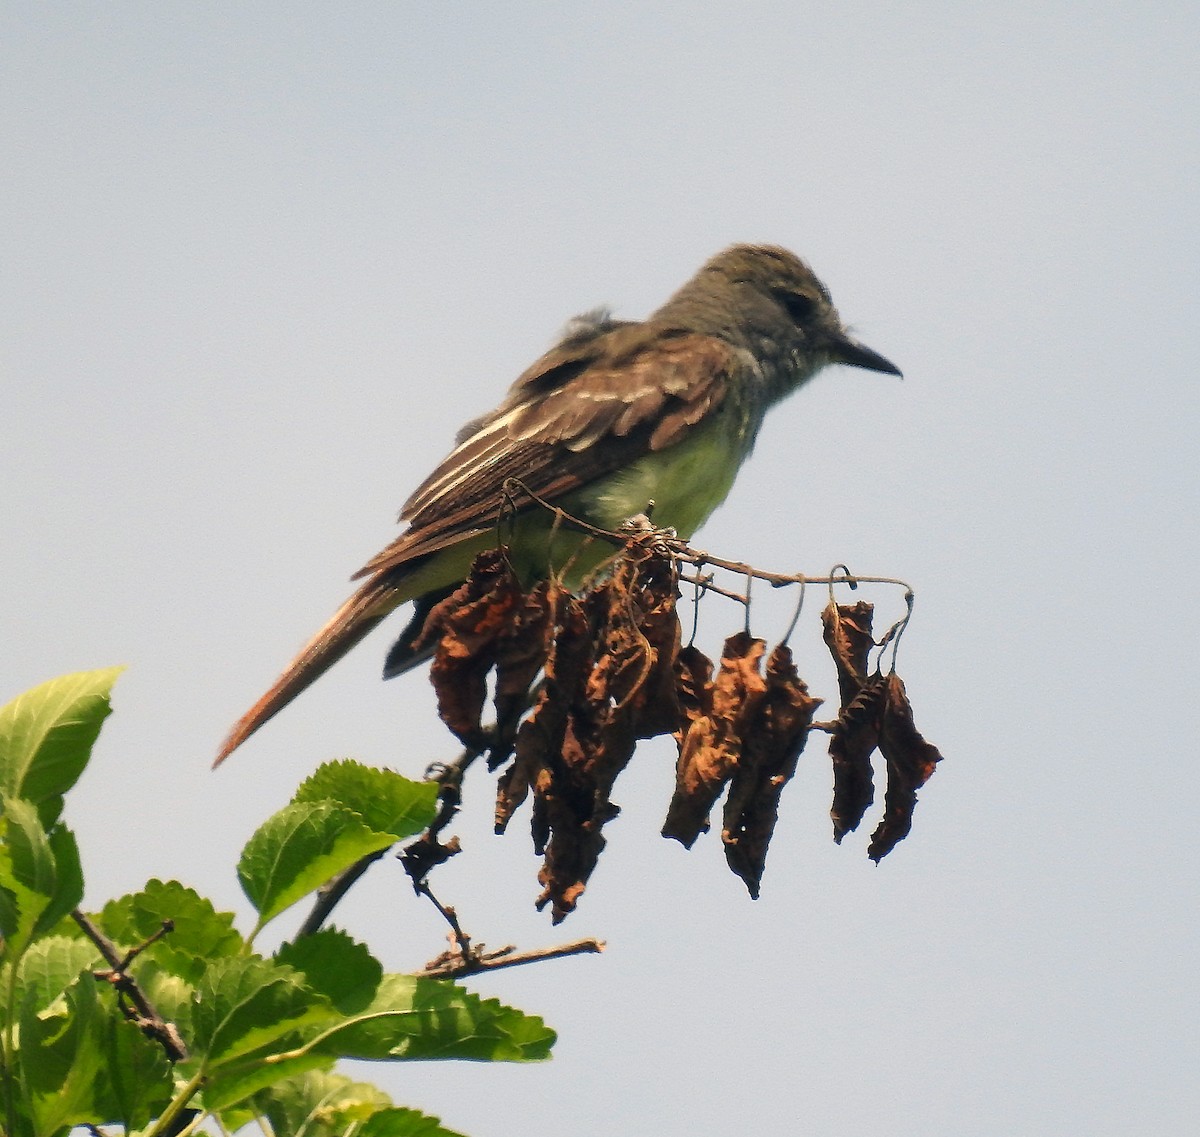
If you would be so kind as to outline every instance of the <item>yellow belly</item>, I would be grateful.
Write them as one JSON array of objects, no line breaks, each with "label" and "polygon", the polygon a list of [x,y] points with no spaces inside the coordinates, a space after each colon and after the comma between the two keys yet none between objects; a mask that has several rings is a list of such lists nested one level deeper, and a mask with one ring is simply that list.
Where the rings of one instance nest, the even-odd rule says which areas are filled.
[{"label": "yellow belly", "polygon": [[579,514],[600,527],[614,529],[631,516],[646,512],[650,502],[654,503],[652,519],[656,526],[674,528],[682,538],[690,538],[718,505],[726,499],[749,447],[724,416],[693,431],[684,441],[662,452],[647,454],[625,468],[567,496],[562,507]]}]

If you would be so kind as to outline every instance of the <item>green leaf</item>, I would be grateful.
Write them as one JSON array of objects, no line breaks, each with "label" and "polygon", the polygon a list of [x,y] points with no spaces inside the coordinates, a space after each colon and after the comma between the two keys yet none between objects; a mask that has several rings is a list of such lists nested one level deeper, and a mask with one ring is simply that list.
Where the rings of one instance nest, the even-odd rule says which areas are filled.
[{"label": "green leaf", "polygon": [[137,958],[131,968],[134,978],[161,1018],[175,1025],[183,1038],[190,1039],[192,1032],[191,1024],[196,984],[168,968],[170,961],[164,964],[147,952]]},{"label": "green leaf", "polygon": [[298,972],[255,955],[215,960],[195,990],[192,1017],[192,1043],[194,1057],[210,1072],[306,1026],[336,1017],[337,1013],[328,1000],[309,989]]},{"label": "green leaf", "polygon": [[[297,1034],[288,1037],[221,1068],[207,1078],[200,1098],[205,1109],[226,1116],[241,1112],[256,1096],[284,1079],[310,1072],[326,1070],[333,1066],[334,1060],[326,1054],[298,1049],[304,1038]],[[277,1058],[280,1051],[285,1055]]]},{"label": "green leaf", "polygon": [[297,790],[293,802],[332,801],[356,812],[371,829],[392,834],[398,840],[423,832],[436,816],[438,786],[432,782],[416,782],[392,771],[368,766],[347,759],[324,763]]},{"label": "green leaf", "polygon": [[31,994],[21,1012],[19,1058],[24,1091],[37,1132],[51,1134],[76,1124],[108,1120],[103,1116],[101,1074],[104,1067],[102,1047],[103,1014],[98,999],[97,982],[89,975],[84,974],[64,992],[65,1011],[37,1013]]},{"label": "green leaf", "polygon": [[244,848],[238,867],[238,876],[245,893],[260,914],[256,932],[271,919],[369,854],[387,849],[396,840],[391,833],[381,833],[366,826],[355,812],[329,802],[293,803],[271,817],[254,835]]},{"label": "green leaf", "polygon": [[79,849],[73,833],[63,823],[57,823],[49,835],[49,843],[55,863],[55,888],[50,903],[39,920],[37,930],[39,934],[49,931],[80,904],[83,895],[84,885]]},{"label": "green leaf", "polygon": [[[203,1094],[204,1107],[219,1112],[241,1104],[284,1079],[334,1065],[333,1056],[307,1044],[344,1020],[333,1001],[349,1007],[368,1004],[382,970],[366,949],[341,932],[325,931],[284,946],[276,960],[275,975],[286,977],[298,994],[299,1006],[311,1000],[313,1013],[288,1018],[273,1008],[268,1021],[281,1028],[265,1036],[262,1030],[247,1036],[232,1059],[225,1057],[208,1071]],[[197,990],[196,1017],[206,1015],[206,988]]]},{"label": "green leaf", "polygon": [[104,964],[98,951],[89,941],[63,936],[48,936],[33,944],[21,958],[14,1001],[15,1006],[24,1006],[27,1001],[35,1014],[45,1011],[61,998],[68,987],[84,972],[88,972]]},{"label": "green leaf", "polygon": [[275,956],[276,962],[293,968],[303,973],[308,986],[326,997],[342,1014],[354,1014],[362,1011],[369,1005],[377,989],[383,973],[381,964],[372,956],[366,946],[356,942],[344,932],[336,929],[324,929],[281,946]]},{"label": "green leaf", "polygon": [[377,1111],[391,1106],[391,1099],[377,1088],[331,1072],[314,1070],[299,1076],[284,1079],[256,1096],[256,1104],[269,1120],[274,1137],[341,1137],[353,1123],[364,1121]]},{"label": "green leaf", "polygon": [[109,1015],[105,1023],[101,1045],[105,1061],[105,1093],[102,1103],[103,1115],[108,1122],[118,1122],[128,1131],[143,1128],[160,1113],[170,1100],[174,1091],[173,1070],[160,1043],[146,1036],[135,1024],[115,1015]]},{"label": "green leaf", "polygon": [[[338,1056],[375,1060],[454,1059],[533,1061],[547,1056],[555,1036],[539,1018],[522,1014],[493,1000],[482,1000],[448,982],[393,975],[385,977],[370,1004],[359,1014],[342,1017],[330,1008],[328,1018],[288,1019],[280,1010],[250,1015],[238,1009],[243,1019],[263,1019],[287,1029],[261,1030],[221,1055],[220,1062],[204,1067],[209,1073],[203,1092],[204,1107],[216,1111],[238,1105],[284,1078],[294,1078],[316,1068],[329,1067]],[[194,1020],[208,1014],[205,993],[198,989]],[[196,1039],[203,1039],[209,1028],[197,1027]]]},{"label": "green leaf", "polygon": [[40,806],[44,823],[48,824],[58,817],[60,799],[74,784],[85,767],[104,719],[110,712],[109,694],[122,668],[117,667],[66,675],[39,685],[0,708],[0,793],[12,798],[22,798]]},{"label": "green leaf", "polygon": [[[94,1125],[119,1121],[127,1128],[144,1126],[170,1100],[173,1086],[172,1071],[159,1045],[146,1037],[116,1009],[115,999],[87,972],[83,972],[46,1006],[39,1008],[46,993],[26,984],[21,1016],[19,1061],[25,1098],[39,1133],[64,1132],[66,1127],[86,1122]],[[26,963],[37,957],[41,944],[26,956]]]},{"label": "green leaf", "polygon": [[374,1087],[331,1072],[313,1071],[278,1083],[257,1095],[256,1104],[269,1121],[274,1137],[339,1137],[352,1130],[358,1137],[367,1134],[377,1137],[463,1137],[441,1127],[437,1119],[414,1110],[394,1107],[389,1097]]},{"label": "green leaf", "polygon": [[377,1111],[364,1125],[356,1137],[464,1137],[459,1132],[445,1129],[437,1118],[423,1114],[414,1109],[394,1107]]},{"label": "green leaf", "polygon": [[546,1059],[556,1036],[539,1017],[527,1015],[494,999],[484,1000],[448,981],[393,974],[384,977],[372,1002],[361,1014],[348,1018],[346,1025],[328,1033],[318,1045],[326,1052],[342,1057],[373,1060],[456,1059],[522,1061]]},{"label": "green leaf", "polygon": [[8,799],[0,820],[0,934],[5,939],[4,950],[10,963],[15,962],[38,934],[49,930],[80,901],[83,885],[77,846],[70,831],[60,825],[48,835],[33,804],[19,799]]},{"label": "green leaf", "polygon": [[0,817],[0,936],[4,937],[6,953],[11,963],[27,947],[39,917],[51,901],[56,881],[48,837],[37,816],[36,811],[27,801],[8,801],[4,815]]},{"label": "green leaf", "polygon": [[195,984],[212,960],[241,954],[245,943],[234,927],[234,914],[217,911],[211,902],[179,883],[152,879],[139,891],[108,902],[97,919],[112,940],[127,949],[143,944],[162,929],[164,921],[172,921],[173,929],[147,949],[144,958],[151,958]]}]

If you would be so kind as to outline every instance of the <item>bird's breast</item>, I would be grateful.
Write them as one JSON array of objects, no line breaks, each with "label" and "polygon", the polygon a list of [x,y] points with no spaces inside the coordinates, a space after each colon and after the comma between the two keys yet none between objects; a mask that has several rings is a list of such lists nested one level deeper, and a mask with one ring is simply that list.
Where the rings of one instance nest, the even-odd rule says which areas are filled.
[{"label": "bird's breast", "polygon": [[614,531],[628,519],[644,512],[653,501],[652,521],[656,526],[674,528],[683,538],[690,538],[716,507],[724,501],[753,442],[753,430],[743,417],[726,411],[693,429],[684,440],[662,451],[649,453],[626,466],[574,492],[563,504],[567,512],[578,513],[595,525]]}]

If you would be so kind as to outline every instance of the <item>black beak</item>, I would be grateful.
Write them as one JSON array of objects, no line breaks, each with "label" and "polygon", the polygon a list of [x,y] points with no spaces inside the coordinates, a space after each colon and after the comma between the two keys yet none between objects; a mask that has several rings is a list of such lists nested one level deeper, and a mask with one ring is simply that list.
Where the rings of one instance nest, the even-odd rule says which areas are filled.
[{"label": "black beak", "polygon": [[830,347],[830,354],[832,361],[865,369],[902,376],[900,369],[881,355],[843,333],[834,340]]}]

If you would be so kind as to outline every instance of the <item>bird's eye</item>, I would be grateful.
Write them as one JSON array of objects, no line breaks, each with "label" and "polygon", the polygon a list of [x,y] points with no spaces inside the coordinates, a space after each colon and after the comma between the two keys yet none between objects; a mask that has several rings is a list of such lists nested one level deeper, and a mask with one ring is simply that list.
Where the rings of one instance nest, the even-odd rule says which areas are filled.
[{"label": "bird's eye", "polygon": [[812,318],[816,308],[816,303],[813,298],[805,294],[793,292],[782,294],[781,301],[789,315],[797,324],[805,322]]}]

